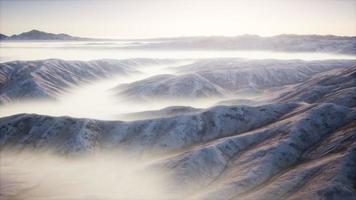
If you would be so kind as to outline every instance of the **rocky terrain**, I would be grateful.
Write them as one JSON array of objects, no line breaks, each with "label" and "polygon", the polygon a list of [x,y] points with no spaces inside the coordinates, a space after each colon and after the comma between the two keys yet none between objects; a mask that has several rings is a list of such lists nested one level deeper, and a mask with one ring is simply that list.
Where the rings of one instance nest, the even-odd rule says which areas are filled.
[{"label": "rocky terrain", "polygon": [[159,60],[145,59],[111,60],[107,59],[90,61],[68,61],[56,59],[47,59],[49,60],[27,61],[15,61],[3,63],[0,63],[0,104],[20,100],[43,98],[41,99],[54,99],[71,87],[81,85],[85,83],[89,83],[96,80],[117,76],[126,76],[139,73],[138,68],[148,65],[157,65],[161,62]]},{"label": "rocky terrain", "polygon": [[[71,155],[79,155],[83,153],[93,153],[99,149],[114,150],[121,150],[134,156],[155,155],[149,168],[166,170],[175,182],[170,186],[181,193],[181,197],[196,199],[348,199],[356,199],[356,114],[355,107],[356,67],[352,61],[343,62],[335,61],[320,64],[299,62],[304,67],[290,67],[290,62],[285,61],[284,67],[273,66],[261,68],[262,77],[255,71],[248,68],[241,69],[242,76],[235,75],[230,80],[243,80],[236,85],[250,85],[242,77],[248,77],[255,81],[267,75],[271,82],[253,82],[259,86],[265,86],[270,83],[269,87],[282,86],[282,91],[270,90],[276,92],[271,101],[263,105],[217,106],[201,110],[188,109],[188,113],[169,116],[170,110],[156,111],[160,118],[131,121],[104,121],[92,119],[47,116],[32,114],[21,114],[0,118],[0,148],[17,150],[30,149],[37,151],[48,148],[60,154]],[[197,66],[199,77],[209,73],[209,67],[204,67],[207,71],[200,71]],[[167,78],[180,86],[176,80],[177,76]],[[165,86],[170,86],[165,77],[161,77]],[[156,85],[147,79],[143,85]],[[221,76],[219,76],[214,84],[219,85]],[[228,73],[233,74],[233,70]]]}]

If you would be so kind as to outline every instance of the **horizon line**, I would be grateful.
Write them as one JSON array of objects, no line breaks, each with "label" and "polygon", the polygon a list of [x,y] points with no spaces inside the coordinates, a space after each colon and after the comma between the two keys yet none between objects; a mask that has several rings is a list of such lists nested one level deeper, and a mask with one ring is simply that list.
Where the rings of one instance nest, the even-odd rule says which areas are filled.
[{"label": "horizon line", "polygon": [[356,37],[356,35],[345,35],[325,34],[320,34],[314,33],[308,34],[288,33],[283,33],[272,35],[261,35],[253,33],[247,33],[235,35],[191,35],[171,36],[162,36],[152,37],[142,38],[144,37],[136,38],[117,38],[97,37],[91,37],[74,35],[67,33],[57,33],[49,32],[37,29],[31,29],[33,30],[25,31],[20,33],[8,35],[4,34],[0,32],[0,34],[10,37],[21,34],[33,31],[37,31],[52,34],[65,34],[70,36],[75,37],[86,39],[90,39],[111,40],[148,40],[167,39],[188,38],[202,38],[207,37],[205,38],[214,37],[228,37],[233,38],[231,37],[251,36],[255,36],[263,38],[267,38],[281,36],[285,35],[296,36],[323,36],[328,37],[326,36],[333,37]]}]

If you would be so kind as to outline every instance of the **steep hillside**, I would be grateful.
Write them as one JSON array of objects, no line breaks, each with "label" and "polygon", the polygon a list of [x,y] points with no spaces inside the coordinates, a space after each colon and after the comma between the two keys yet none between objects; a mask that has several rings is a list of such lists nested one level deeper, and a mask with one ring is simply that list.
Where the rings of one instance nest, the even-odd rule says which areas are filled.
[{"label": "steep hillside", "polygon": [[319,74],[315,76],[311,79],[307,81],[297,85],[287,88],[285,92],[277,98],[277,101],[283,102],[300,101],[304,101],[308,103],[328,102],[335,103],[346,106],[351,107],[356,107],[356,75],[355,66],[341,70],[336,69],[323,73]]},{"label": "steep hillside", "polygon": [[[348,170],[355,169],[354,150],[356,146],[354,135],[355,129],[356,112],[351,109],[333,104],[322,104],[308,109],[302,113],[295,112],[276,122],[259,129],[234,136],[228,137],[198,146],[160,162],[157,166],[170,169],[181,190],[185,191],[190,195],[212,199],[239,199],[248,195],[251,199],[265,199],[267,194],[271,199],[281,199],[294,195],[299,196],[295,193],[303,190],[308,191],[308,187],[303,187],[310,179],[334,176],[326,172],[331,166],[343,167],[342,160],[353,163]],[[330,181],[314,186],[315,190],[303,195],[319,197],[346,195],[352,198],[355,194],[352,184],[354,184],[353,173],[342,169],[334,169],[332,173],[340,176],[347,180],[349,185],[341,189],[337,182]],[[329,184],[330,188],[323,188]],[[319,194],[318,190],[325,192]],[[301,111],[307,109],[302,107]]]}]

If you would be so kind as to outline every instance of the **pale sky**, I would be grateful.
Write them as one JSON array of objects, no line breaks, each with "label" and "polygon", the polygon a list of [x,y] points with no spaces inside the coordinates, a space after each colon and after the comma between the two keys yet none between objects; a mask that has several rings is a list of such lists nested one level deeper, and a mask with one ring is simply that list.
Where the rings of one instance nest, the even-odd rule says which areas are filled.
[{"label": "pale sky", "polygon": [[356,0],[85,0],[0,0],[0,32],[7,35],[16,34],[34,29],[56,33],[66,33],[77,36],[104,38],[143,38],[162,37],[216,35],[234,36],[244,34],[256,34],[264,36],[268,36],[286,33],[299,34],[311,34],[356,35]]}]

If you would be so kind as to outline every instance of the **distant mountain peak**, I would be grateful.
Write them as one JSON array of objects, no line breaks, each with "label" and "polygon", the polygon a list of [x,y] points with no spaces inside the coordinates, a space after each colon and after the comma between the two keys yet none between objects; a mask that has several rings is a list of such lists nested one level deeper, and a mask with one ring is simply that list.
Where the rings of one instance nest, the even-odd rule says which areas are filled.
[{"label": "distant mountain peak", "polygon": [[50,34],[50,33],[42,31],[35,29],[32,30],[27,32],[23,32],[22,34],[27,33],[43,33]]},{"label": "distant mountain peak", "polygon": [[91,38],[84,38],[72,36],[67,34],[62,34],[64,33],[58,34],[50,33],[42,31],[35,29],[32,30],[27,32],[24,32],[19,34],[15,34],[9,37],[4,35],[5,36],[4,38],[1,34],[1,39],[12,40],[88,40]]},{"label": "distant mountain peak", "polygon": [[37,29],[33,29],[30,31],[28,32],[43,32],[45,31],[41,31]]}]

